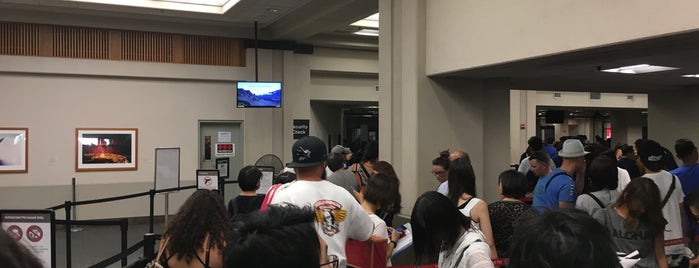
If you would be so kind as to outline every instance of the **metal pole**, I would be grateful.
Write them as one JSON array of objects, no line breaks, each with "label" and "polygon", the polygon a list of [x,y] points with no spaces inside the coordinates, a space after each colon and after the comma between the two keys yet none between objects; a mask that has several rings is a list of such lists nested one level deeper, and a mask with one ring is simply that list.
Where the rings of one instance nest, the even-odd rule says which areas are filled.
[{"label": "metal pole", "polygon": [[[124,218],[121,221],[120,227],[121,231],[121,250],[122,254],[125,254],[128,248],[127,246],[128,240],[127,242],[128,226],[128,220]],[[128,265],[127,255],[122,255],[122,257],[121,261],[122,267],[124,267]]]},{"label": "metal pole", "polygon": [[149,225],[149,233],[153,233],[154,231],[154,201],[155,191],[156,190],[152,189],[149,191],[150,205]]},{"label": "metal pole", "polygon": [[69,216],[71,212],[72,202],[70,201],[65,201],[66,219],[65,227],[66,237],[66,266],[67,268],[71,268],[72,263],[71,262],[72,255],[71,248],[71,221],[70,216]]},{"label": "metal pole", "polygon": [[165,206],[165,210],[164,217],[165,225],[166,227],[168,223],[169,205],[169,192],[166,192],[165,195],[165,200],[164,202]]},{"label": "metal pole", "polygon": [[254,41],[255,49],[254,47],[255,57],[255,81],[257,82],[259,81],[258,76],[258,23],[256,20],[254,23]]},{"label": "metal pole", "polygon": [[[75,204],[73,203],[77,202],[76,197],[76,179],[74,176],[72,179],[72,203]],[[72,221],[77,221],[77,207],[74,207],[72,211]],[[70,228],[70,231],[75,232],[79,232],[84,230],[85,229],[80,227],[76,226],[72,228]]]}]

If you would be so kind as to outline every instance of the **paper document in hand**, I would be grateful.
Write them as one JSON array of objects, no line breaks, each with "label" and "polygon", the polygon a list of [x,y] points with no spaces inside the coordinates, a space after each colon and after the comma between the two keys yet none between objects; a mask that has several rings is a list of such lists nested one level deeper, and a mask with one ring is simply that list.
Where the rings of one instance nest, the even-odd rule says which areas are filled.
[{"label": "paper document in hand", "polygon": [[413,245],[412,229],[409,222],[408,224],[403,225],[406,229],[403,231],[405,235],[403,236],[397,241],[395,249],[393,250],[392,257],[394,257]]}]

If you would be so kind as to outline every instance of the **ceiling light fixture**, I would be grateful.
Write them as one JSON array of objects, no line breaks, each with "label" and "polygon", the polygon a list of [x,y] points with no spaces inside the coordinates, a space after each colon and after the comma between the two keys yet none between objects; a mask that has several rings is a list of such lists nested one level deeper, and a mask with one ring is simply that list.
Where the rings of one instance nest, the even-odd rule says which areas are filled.
[{"label": "ceiling light fixture", "polygon": [[624,67],[605,69],[599,71],[615,73],[634,74],[650,73],[655,72],[665,71],[678,69],[680,68],[645,64],[637,64],[639,65],[624,66]]},{"label": "ceiling light fixture", "polygon": [[363,19],[357,21],[349,25],[356,26],[357,26],[369,28],[374,28],[378,29],[379,27],[379,13],[375,13],[375,14],[369,16]]},{"label": "ceiling light fixture", "polygon": [[372,36],[379,36],[379,31],[376,29],[362,29],[353,33],[359,35]]},{"label": "ceiling light fixture", "polygon": [[682,77],[691,78],[699,78],[699,74],[690,74],[686,75],[682,75]]},{"label": "ceiling light fixture", "polygon": [[219,14],[224,14],[241,0],[147,0],[70,0],[66,0],[64,1],[83,2],[97,4],[124,6],[143,8],[151,8],[156,9],[204,13]]}]

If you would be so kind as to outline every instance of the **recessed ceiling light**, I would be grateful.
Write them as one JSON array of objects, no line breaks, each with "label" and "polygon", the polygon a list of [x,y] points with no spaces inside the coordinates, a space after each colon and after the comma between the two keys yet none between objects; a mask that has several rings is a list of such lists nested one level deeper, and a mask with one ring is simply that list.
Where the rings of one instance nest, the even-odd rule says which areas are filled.
[{"label": "recessed ceiling light", "polygon": [[607,72],[617,73],[632,74],[638,74],[656,72],[671,70],[679,69],[680,68],[673,67],[661,66],[645,64],[637,64],[639,65],[624,66],[624,67],[605,69],[600,71]]},{"label": "recessed ceiling light", "polygon": [[276,8],[267,8],[267,11],[273,13],[278,13],[280,10]]},{"label": "recessed ceiling light", "polygon": [[372,36],[379,36],[379,31],[375,29],[364,29],[360,30],[353,33],[359,35]]},{"label": "recessed ceiling light", "polygon": [[379,13],[375,13],[375,14],[369,16],[363,19],[357,21],[349,25],[363,27],[374,28],[378,29],[379,27]]},{"label": "recessed ceiling light", "polygon": [[682,77],[693,78],[699,78],[699,74],[690,74],[686,75],[682,75]]},{"label": "recessed ceiling light", "polygon": [[240,0],[147,0],[149,1],[143,0],[66,0],[64,1],[80,2],[84,2],[98,4],[114,5],[156,9],[206,13],[219,14],[224,14],[231,8],[237,4]]}]

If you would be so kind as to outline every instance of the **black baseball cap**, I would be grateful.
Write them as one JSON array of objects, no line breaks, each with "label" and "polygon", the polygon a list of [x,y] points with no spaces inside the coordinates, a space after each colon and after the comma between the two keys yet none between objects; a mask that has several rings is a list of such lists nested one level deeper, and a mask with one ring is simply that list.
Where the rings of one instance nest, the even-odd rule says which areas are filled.
[{"label": "black baseball cap", "polygon": [[314,136],[306,136],[296,141],[292,147],[292,162],[286,164],[287,167],[292,168],[314,167],[326,161],[327,157],[326,145],[322,140]]},{"label": "black baseball cap", "polygon": [[664,154],[664,150],[660,144],[653,140],[646,140],[639,143],[638,146],[637,153],[641,162],[648,167],[654,163],[660,163],[662,159]]}]

